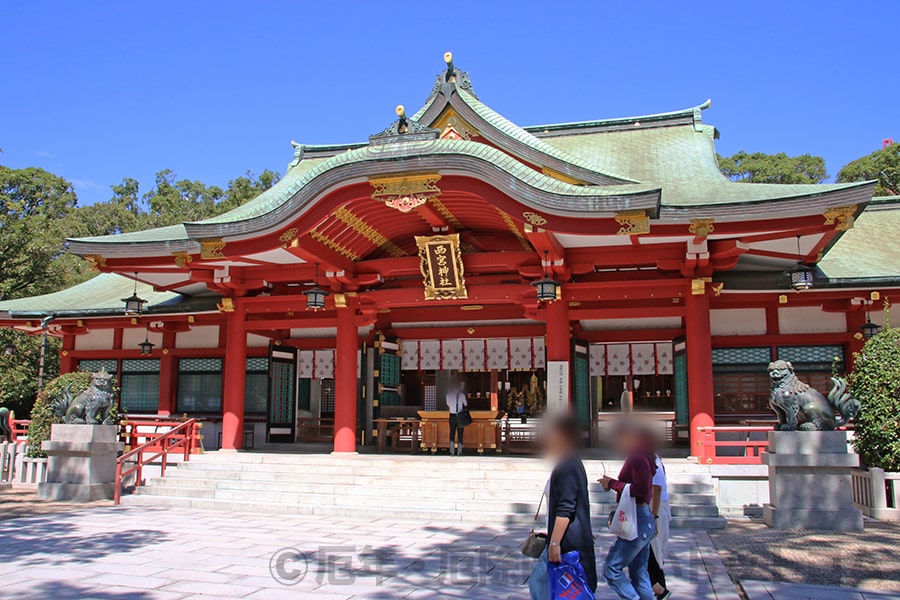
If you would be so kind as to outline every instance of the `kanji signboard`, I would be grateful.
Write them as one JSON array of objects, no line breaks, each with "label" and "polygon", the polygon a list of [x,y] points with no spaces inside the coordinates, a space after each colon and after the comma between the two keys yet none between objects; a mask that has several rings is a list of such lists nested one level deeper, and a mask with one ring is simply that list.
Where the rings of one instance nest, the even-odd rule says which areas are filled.
[{"label": "kanji signboard", "polygon": [[423,275],[426,299],[456,299],[467,298],[467,292],[458,234],[425,236],[416,236],[416,241],[419,251],[421,271]]}]

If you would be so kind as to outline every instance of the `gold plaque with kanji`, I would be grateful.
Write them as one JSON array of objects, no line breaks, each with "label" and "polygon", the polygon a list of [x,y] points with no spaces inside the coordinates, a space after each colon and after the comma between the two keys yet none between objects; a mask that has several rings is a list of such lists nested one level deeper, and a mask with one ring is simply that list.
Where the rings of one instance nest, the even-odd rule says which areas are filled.
[{"label": "gold plaque with kanji", "polygon": [[467,292],[464,275],[464,268],[460,248],[459,234],[450,235],[422,236],[415,236],[420,258],[420,266],[424,282],[425,298],[429,300],[438,299],[467,299]]}]

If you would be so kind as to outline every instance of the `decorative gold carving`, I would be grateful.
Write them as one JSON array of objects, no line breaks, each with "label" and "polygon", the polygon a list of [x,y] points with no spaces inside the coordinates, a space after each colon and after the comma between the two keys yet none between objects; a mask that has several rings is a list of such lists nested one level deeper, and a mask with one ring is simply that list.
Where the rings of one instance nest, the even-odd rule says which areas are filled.
[{"label": "decorative gold carving", "polygon": [[529,223],[534,226],[538,227],[547,224],[548,220],[539,214],[527,211],[522,213],[523,218]]},{"label": "decorative gold carving", "polygon": [[650,220],[645,211],[641,210],[631,210],[616,212],[615,219],[621,226],[616,235],[638,235],[650,233]]},{"label": "decorative gold carving", "polygon": [[360,256],[348,248],[333,240],[329,237],[315,229],[310,231],[310,236],[316,241],[352,261],[358,261]]},{"label": "decorative gold carving", "polygon": [[523,249],[529,252],[535,250],[524,236],[511,216],[500,209],[495,207],[495,209],[509,229],[518,240]]},{"label": "decorative gold carving", "polygon": [[420,258],[420,268],[423,278],[425,296],[426,300],[439,299],[463,299],[468,297],[464,274],[464,268],[460,248],[459,233],[448,235],[424,236],[415,236]]},{"label": "decorative gold carving", "polygon": [[690,223],[689,232],[699,239],[706,239],[710,233],[714,232],[714,219],[710,218],[702,218],[698,219],[692,219]]},{"label": "decorative gold carving", "polygon": [[879,291],[872,291],[870,294],[870,300],[873,301],[877,301],[881,299],[881,296]]},{"label": "decorative gold carving", "polygon": [[440,174],[421,174],[419,175],[405,175],[388,177],[370,178],[369,182],[374,189],[371,197],[375,200],[383,202],[384,204],[401,212],[407,213],[426,203],[430,197],[439,195],[441,191],[437,184],[440,179]]},{"label": "decorative gold carving", "polygon": [[720,282],[712,285],[711,288],[716,298],[720,296],[724,286],[724,282]]},{"label": "decorative gold carving", "polygon": [[166,348],[165,347],[162,351],[163,356],[164,355],[168,355],[170,351]]},{"label": "decorative gold carving", "polygon": [[823,215],[824,216],[826,225],[834,225],[836,231],[843,231],[851,229],[854,225],[854,216],[857,210],[857,205],[847,205],[828,209]]},{"label": "decorative gold carving", "polygon": [[456,227],[461,227],[462,225],[460,221],[456,217],[443,203],[438,196],[433,196],[429,198],[429,202],[448,223]]},{"label": "decorative gold carving", "polygon": [[691,281],[691,291],[692,295],[701,295],[705,294],[706,290],[706,284],[710,282],[712,278],[706,277],[699,277],[701,278],[696,278]]},{"label": "decorative gold carving", "polygon": [[479,136],[479,132],[472,126],[458,115],[454,110],[449,109],[433,124],[433,128],[441,130],[440,138],[445,139],[459,139],[470,140]]},{"label": "decorative gold carving", "polygon": [[61,355],[64,356],[68,356],[69,352],[67,350],[63,350],[62,352],[61,350]]},{"label": "decorative gold carving", "polygon": [[279,240],[285,245],[293,241],[297,236],[299,232],[299,228],[291,228],[286,230],[280,235]]},{"label": "decorative gold carving", "polygon": [[475,332],[476,331],[475,328],[471,327],[470,326],[467,330],[467,332],[469,335],[473,335]]},{"label": "decorative gold carving", "polygon": [[472,305],[464,305],[460,307],[460,310],[465,311],[479,311],[484,309],[483,305],[474,304]]},{"label": "decorative gold carving", "polygon": [[195,316],[193,315],[189,315],[188,318],[188,323],[192,323],[191,324],[195,323]]},{"label": "decorative gold carving", "polygon": [[222,313],[227,313],[234,312],[235,308],[234,306],[233,299],[228,297],[223,297],[220,303],[217,304],[217,309]]},{"label": "decorative gold carving", "polygon": [[340,207],[335,211],[334,216],[371,243],[376,246],[395,257],[401,257],[406,255],[406,252],[351,211],[344,207]]},{"label": "decorative gold carving", "polygon": [[192,262],[193,259],[189,252],[182,251],[172,252],[172,256],[174,257],[175,263],[178,267],[183,268]]},{"label": "decorative gold carving", "polygon": [[542,173],[557,180],[574,185],[585,185],[585,182],[572,177],[555,170],[547,167],[542,167]]},{"label": "decorative gold carving", "polygon": [[778,296],[778,303],[781,304],[787,304],[788,302],[788,296],[784,294],[782,294]]},{"label": "decorative gold carving", "polygon": [[99,272],[101,267],[106,267],[106,258],[100,255],[94,254],[84,255],[83,258],[91,263],[91,267],[90,267],[92,271]]},{"label": "decorative gold carving", "polygon": [[223,251],[226,245],[224,241],[220,239],[206,239],[204,240],[200,240],[201,246],[201,259],[205,260],[214,259],[225,258]]},{"label": "decorative gold carving", "polygon": [[347,295],[343,293],[337,293],[333,296],[335,308],[345,308],[347,305]]}]

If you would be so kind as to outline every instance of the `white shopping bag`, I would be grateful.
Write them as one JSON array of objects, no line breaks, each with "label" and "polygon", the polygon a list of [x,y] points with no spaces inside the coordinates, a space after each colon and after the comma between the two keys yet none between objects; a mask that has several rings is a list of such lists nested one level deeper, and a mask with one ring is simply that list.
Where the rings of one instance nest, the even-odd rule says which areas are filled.
[{"label": "white shopping bag", "polygon": [[620,538],[630,541],[638,538],[638,530],[636,510],[636,504],[630,492],[631,484],[626,484],[622,492],[618,505],[610,523],[610,531]]}]

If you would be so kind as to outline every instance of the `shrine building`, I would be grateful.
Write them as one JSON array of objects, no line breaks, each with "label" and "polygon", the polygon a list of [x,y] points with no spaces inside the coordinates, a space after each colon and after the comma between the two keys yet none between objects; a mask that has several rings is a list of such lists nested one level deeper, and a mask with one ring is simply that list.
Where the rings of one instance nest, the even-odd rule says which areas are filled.
[{"label": "shrine building", "polygon": [[342,453],[373,442],[378,418],[409,411],[446,411],[443,398],[451,382],[465,380],[471,409],[491,415],[538,415],[548,406],[571,406],[588,430],[622,407],[622,391],[629,391],[633,410],[662,415],[695,451],[701,427],[769,416],[767,363],[790,359],[801,378],[824,390],[835,361],[842,370],[884,319],[884,299],[900,296],[900,198],[872,198],[874,182],[819,185],[740,184],[724,177],[716,164],[717,129],[701,121],[708,102],[688,109],[645,116],[520,127],[487,106],[449,55],[426,103],[412,115],[399,106],[388,128],[351,145],[297,145],[284,178],[254,200],[215,218],[133,233],[69,240],[69,250],[89,260],[100,274],[86,282],[55,294],[0,302],[0,326],[61,337],[61,372],[107,369],[119,379],[122,405],[132,415],[192,415],[207,421],[206,447],[229,449],[304,441],[304,428],[314,427]]}]

